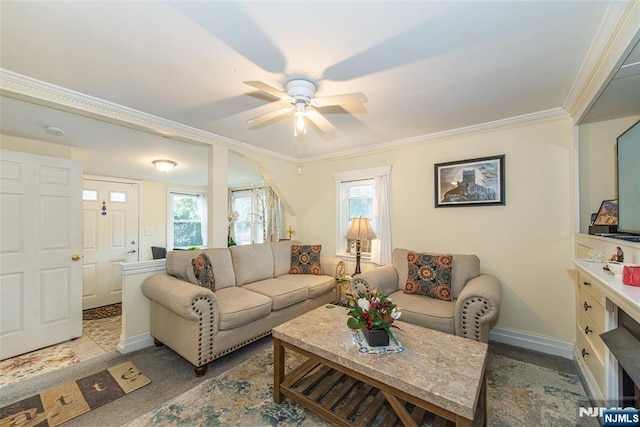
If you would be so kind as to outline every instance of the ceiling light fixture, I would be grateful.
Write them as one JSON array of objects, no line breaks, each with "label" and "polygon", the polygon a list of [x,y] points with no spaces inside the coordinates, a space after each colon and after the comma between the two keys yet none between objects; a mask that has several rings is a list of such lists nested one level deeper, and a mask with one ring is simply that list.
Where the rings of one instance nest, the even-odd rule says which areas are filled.
[{"label": "ceiling light fixture", "polygon": [[167,160],[160,159],[158,160],[154,160],[152,163],[158,170],[164,173],[166,173],[170,171],[177,165],[175,161]]},{"label": "ceiling light fixture", "polygon": [[48,125],[44,127],[44,128],[46,132],[52,135],[59,136],[61,136],[65,134],[65,129],[60,127],[51,125]]},{"label": "ceiling light fixture", "polygon": [[306,129],[305,118],[307,111],[307,107],[306,103],[302,101],[298,101],[296,104],[294,136],[298,137],[298,132],[301,132],[306,135],[307,131]]}]

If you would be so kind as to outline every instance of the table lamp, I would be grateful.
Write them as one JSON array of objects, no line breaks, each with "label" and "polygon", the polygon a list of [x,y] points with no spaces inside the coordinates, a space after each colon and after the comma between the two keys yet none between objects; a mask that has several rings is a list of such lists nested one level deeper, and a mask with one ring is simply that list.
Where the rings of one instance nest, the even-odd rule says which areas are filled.
[{"label": "table lamp", "polygon": [[363,240],[369,240],[376,239],[376,236],[371,226],[370,220],[368,218],[356,217],[351,220],[350,224],[345,237],[349,240],[356,240],[356,266],[354,275],[360,274],[361,242]]}]

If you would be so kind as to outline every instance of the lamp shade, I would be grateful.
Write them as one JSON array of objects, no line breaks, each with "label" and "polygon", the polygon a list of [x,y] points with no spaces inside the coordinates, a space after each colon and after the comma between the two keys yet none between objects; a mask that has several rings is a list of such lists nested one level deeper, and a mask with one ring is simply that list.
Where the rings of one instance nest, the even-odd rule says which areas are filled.
[{"label": "lamp shade", "polygon": [[160,159],[158,160],[154,160],[152,163],[158,170],[164,173],[171,171],[176,165],[175,161]]},{"label": "lamp shade", "polygon": [[369,218],[356,217],[351,220],[351,221],[345,237],[350,240],[369,240],[376,239],[376,236],[371,226]]}]

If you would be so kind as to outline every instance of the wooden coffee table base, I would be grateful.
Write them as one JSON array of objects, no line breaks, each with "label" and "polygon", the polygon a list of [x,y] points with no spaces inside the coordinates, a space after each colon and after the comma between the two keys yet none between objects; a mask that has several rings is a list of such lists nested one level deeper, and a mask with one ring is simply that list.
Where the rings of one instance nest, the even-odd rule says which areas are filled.
[{"label": "wooden coffee table base", "polygon": [[[274,339],[274,402],[281,403],[287,397],[300,404],[325,419],[340,426],[368,425],[377,417],[382,417],[379,425],[392,426],[399,423],[406,426],[418,426],[428,419],[434,427],[447,425],[464,426],[486,425],[486,379],[482,379],[482,386],[474,420],[467,419],[354,371],[275,338]],[[285,376],[285,349],[304,355],[308,359]]]}]

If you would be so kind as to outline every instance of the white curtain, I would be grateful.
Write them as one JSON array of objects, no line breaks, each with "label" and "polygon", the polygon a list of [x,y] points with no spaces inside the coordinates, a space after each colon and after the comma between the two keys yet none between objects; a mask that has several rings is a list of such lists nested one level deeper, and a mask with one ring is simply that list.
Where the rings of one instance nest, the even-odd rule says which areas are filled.
[{"label": "white curtain", "polygon": [[202,246],[206,247],[208,242],[207,239],[208,222],[207,221],[208,217],[207,216],[207,199],[205,193],[198,193],[197,204],[198,213],[200,217],[201,224],[201,228]]},{"label": "white curtain", "polygon": [[372,240],[371,257],[371,261],[379,265],[390,264],[392,251],[390,208],[390,195],[389,174],[381,174],[375,176],[375,194],[373,204],[375,231],[377,239]]}]

